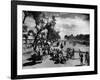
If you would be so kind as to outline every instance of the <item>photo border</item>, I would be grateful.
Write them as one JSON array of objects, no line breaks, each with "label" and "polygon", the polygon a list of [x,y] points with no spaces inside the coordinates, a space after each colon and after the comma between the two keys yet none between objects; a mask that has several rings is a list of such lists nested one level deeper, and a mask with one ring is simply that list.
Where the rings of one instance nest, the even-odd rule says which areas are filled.
[{"label": "photo border", "polygon": [[[53,77],[68,76],[83,75],[97,74],[97,6],[95,5],[88,5],[72,4],[56,3],[41,2],[25,1],[11,1],[11,78],[14,79],[19,79],[32,78],[36,78],[49,77]],[[88,9],[94,9],[94,51],[95,55],[94,60],[94,71],[89,71],[73,72],[67,72],[57,73],[41,74],[36,74],[32,75],[34,74],[24,75],[17,75],[17,56],[18,58],[17,53],[17,5],[29,5],[33,6],[31,5],[38,6],[45,6],[54,7],[58,7],[67,8],[65,7],[73,8]]]}]

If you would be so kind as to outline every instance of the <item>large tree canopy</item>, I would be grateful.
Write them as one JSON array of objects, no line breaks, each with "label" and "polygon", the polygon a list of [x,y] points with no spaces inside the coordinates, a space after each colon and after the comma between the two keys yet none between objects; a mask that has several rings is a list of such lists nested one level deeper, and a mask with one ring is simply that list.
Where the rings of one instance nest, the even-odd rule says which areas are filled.
[{"label": "large tree canopy", "polygon": [[[52,16],[51,19],[53,19],[49,22],[47,21],[46,23],[45,20],[48,20],[43,12],[28,11],[22,11],[24,12],[24,16],[23,23],[24,24],[26,17],[30,16],[31,17],[35,20],[36,24],[35,29],[36,27],[37,32],[36,33],[32,32],[32,31],[31,29],[31,33],[35,34],[33,35],[34,39],[33,45],[34,49],[35,50],[38,43],[42,43],[45,39],[47,43],[48,39],[50,41],[55,40],[60,38],[59,33],[55,31],[54,26],[55,28],[56,21],[55,16]],[[45,30],[47,31],[45,33],[44,29]],[[38,27],[39,25],[39,29]],[[43,32],[44,31],[44,34]]]}]

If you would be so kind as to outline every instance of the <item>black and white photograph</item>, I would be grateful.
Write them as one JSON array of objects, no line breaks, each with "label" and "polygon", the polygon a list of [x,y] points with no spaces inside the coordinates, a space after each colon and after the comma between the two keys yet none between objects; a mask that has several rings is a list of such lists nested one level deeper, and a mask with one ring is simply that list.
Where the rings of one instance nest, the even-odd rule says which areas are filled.
[{"label": "black and white photograph", "polygon": [[76,13],[60,12],[56,12],[32,11],[22,11],[22,17],[23,21],[22,26],[22,47],[22,61],[23,69],[32,68],[36,68],[55,67],[70,67],[85,66],[89,66],[90,60],[90,15],[88,14]]},{"label": "black and white photograph", "polygon": [[12,75],[11,73],[12,78],[19,78],[17,79],[26,78],[33,78],[48,77],[67,76],[76,75],[80,75],[97,74],[97,23],[97,6],[89,5],[68,4],[55,3],[37,2],[13,1],[12,4],[12,46],[11,65],[11,69]]}]

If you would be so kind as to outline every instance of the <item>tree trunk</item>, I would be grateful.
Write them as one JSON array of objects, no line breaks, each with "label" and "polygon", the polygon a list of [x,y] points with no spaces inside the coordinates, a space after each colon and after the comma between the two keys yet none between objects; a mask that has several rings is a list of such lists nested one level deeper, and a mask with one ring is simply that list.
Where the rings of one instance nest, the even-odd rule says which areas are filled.
[{"label": "tree trunk", "polygon": [[23,25],[27,16],[25,15],[23,21]]}]

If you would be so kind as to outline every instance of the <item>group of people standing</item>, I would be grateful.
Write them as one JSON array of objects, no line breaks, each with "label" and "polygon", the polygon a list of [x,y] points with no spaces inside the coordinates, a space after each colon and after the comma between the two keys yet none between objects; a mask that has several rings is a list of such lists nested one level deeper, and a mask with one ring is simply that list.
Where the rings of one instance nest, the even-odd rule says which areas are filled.
[{"label": "group of people standing", "polygon": [[37,62],[35,61],[40,60],[42,61],[44,56],[50,55],[51,58],[49,59],[54,61],[54,64],[65,64],[67,60],[68,61],[70,59],[74,60],[75,58],[75,54],[79,54],[79,57],[80,65],[83,65],[85,60],[85,64],[89,65],[89,52],[82,52],[79,48],[79,51],[75,51],[75,49],[73,48],[67,48],[65,52],[63,49],[63,46],[60,47],[62,48],[52,48],[51,46],[47,45],[43,46],[45,47],[41,46],[37,46],[36,50],[36,54],[34,54],[32,55],[33,59],[33,62]]},{"label": "group of people standing", "polygon": [[79,48],[79,52],[80,62],[82,66],[84,63],[88,65],[90,65],[90,62],[89,59],[90,61],[89,52],[86,51],[85,53],[82,53]]}]

